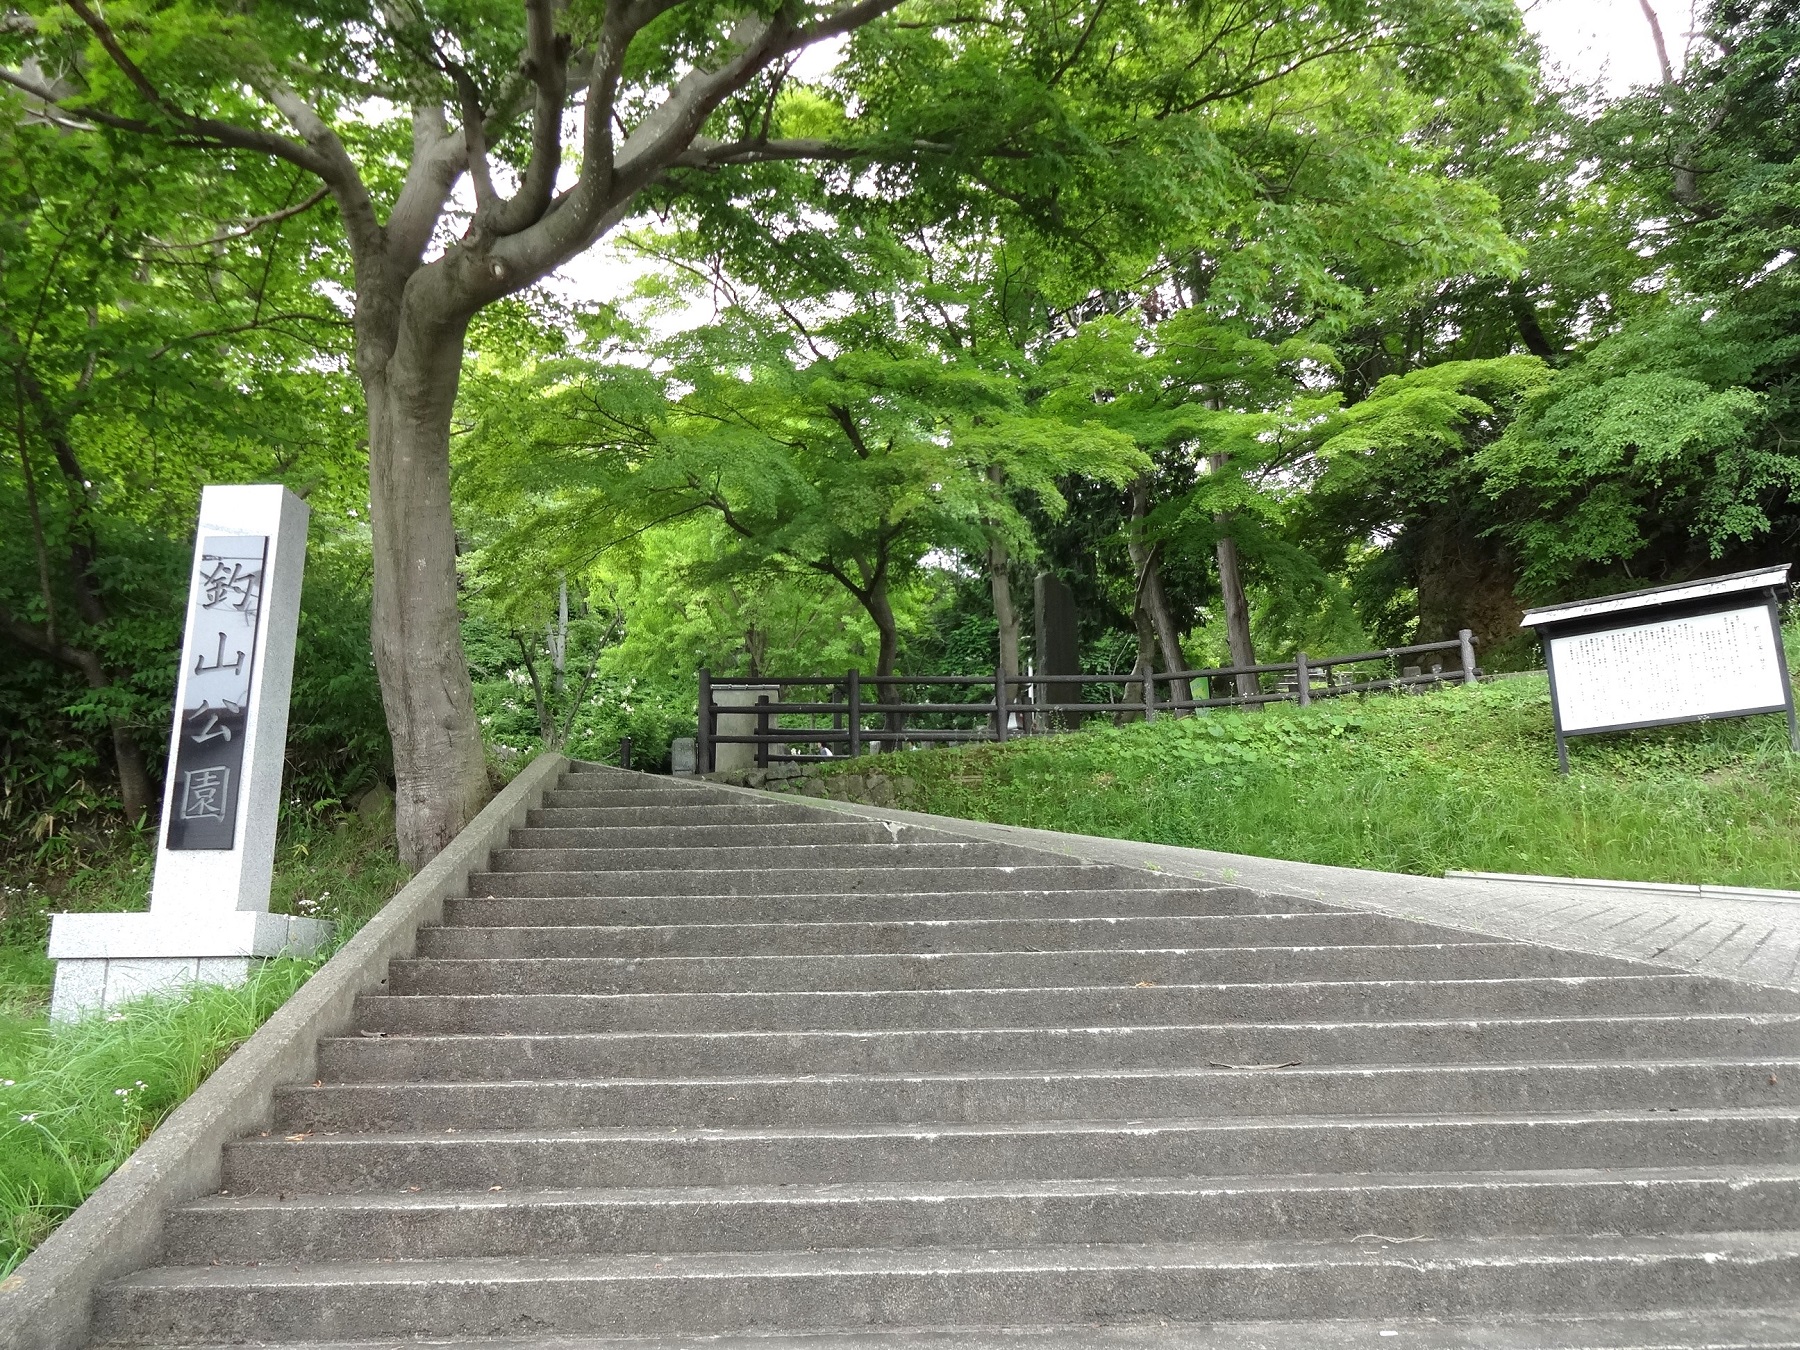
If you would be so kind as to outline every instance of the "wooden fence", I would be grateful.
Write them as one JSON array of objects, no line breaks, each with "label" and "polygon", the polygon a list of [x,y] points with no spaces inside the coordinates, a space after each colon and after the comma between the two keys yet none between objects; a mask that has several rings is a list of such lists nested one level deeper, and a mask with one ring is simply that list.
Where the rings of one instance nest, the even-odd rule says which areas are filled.
[{"label": "wooden fence", "polygon": [[[1472,632],[1463,629],[1458,639],[1322,658],[1298,652],[1293,661],[1159,673],[1003,675],[863,677],[857,669],[835,676],[716,677],[701,669],[696,763],[700,773],[716,770],[721,745],[754,746],[754,764],[818,761],[910,745],[1007,739],[1068,729],[1095,715],[1158,717],[1210,709],[1292,702],[1305,706],[1318,699],[1477,680]],[[1239,676],[1252,677],[1257,693],[1237,693]],[[923,698],[903,698],[908,690],[925,692]],[[1453,653],[1457,664],[1447,670],[1443,661]]]}]

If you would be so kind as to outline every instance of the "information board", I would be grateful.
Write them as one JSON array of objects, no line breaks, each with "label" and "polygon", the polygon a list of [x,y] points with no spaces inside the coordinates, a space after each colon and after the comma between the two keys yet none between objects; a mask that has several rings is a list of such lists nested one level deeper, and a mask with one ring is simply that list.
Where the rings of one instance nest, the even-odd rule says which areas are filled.
[{"label": "information board", "polygon": [[1551,636],[1546,645],[1563,734],[1782,710],[1787,702],[1782,653],[1766,602],[1750,606],[1565,636]]}]

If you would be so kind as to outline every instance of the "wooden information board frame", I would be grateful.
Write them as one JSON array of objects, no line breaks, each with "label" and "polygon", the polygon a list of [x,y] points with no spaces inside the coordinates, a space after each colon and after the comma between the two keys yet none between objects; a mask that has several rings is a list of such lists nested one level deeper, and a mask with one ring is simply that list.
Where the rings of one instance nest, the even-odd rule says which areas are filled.
[{"label": "wooden information board frame", "polygon": [[1781,631],[1780,605],[1790,592],[1787,564],[1723,576],[1529,610],[1520,625],[1535,629],[1543,645],[1551,692],[1559,769],[1568,772],[1567,737],[1774,712],[1786,713],[1791,746],[1800,753],[1800,729]]}]

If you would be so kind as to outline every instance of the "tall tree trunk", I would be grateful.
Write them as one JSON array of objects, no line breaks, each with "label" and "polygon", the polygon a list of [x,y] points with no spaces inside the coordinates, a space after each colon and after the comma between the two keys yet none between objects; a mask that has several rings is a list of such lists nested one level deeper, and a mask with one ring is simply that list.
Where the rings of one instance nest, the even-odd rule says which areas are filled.
[{"label": "tall tree trunk", "polygon": [[534,708],[540,731],[540,739],[544,748],[555,748],[559,743],[556,733],[556,724],[548,704],[543,686],[528,644],[523,635],[515,631],[513,635],[520,651],[534,699]]},{"label": "tall tree trunk", "polygon": [[1005,544],[996,540],[989,543],[988,560],[992,598],[998,633],[998,663],[1005,675],[1011,677],[1019,675],[1019,649],[1020,625],[1018,613],[1013,603],[1010,584],[1010,556]]},{"label": "tall tree trunk", "polygon": [[[878,630],[878,656],[876,674],[878,698],[884,704],[898,701],[898,686],[891,680],[897,660],[897,624],[891,605],[885,575],[880,575],[863,595],[864,606]],[[903,729],[901,713],[890,712],[884,715],[884,723],[889,733],[898,733]],[[883,749],[891,751],[899,748],[896,741],[883,742]]]},{"label": "tall tree trunk", "polygon": [[569,619],[567,576],[566,572],[559,575],[558,610],[550,644],[553,672],[553,687],[556,694],[561,695],[565,688],[565,672]]},{"label": "tall tree trunk", "polygon": [[[450,503],[449,428],[460,372],[467,318],[454,313],[431,315],[427,298],[408,295],[406,305],[379,306],[359,323],[358,366],[368,405],[374,576],[372,643],[395,756],[397,836],[402,860],[416,869],[440,851],[481,808],[487,795],[485,753],[473,707],[472,685],[460,634],[455,537]],[[381,319],[393,315],[391,331]]]},{"label": "tall tree trunk", "polygon": [[[1226,621],[1228,648],[1232,666],[1248,666],[1257,664],[1250,624],[1250,613],[1242,576],[1237,541],[1227,532],[1222,532],[1215,546],[1215,554]],[[1234,678],[1238,697],[1248,697],[1261,692],[1260,680],[1253,674],[1240,674]],[[1209,471],[1216,473],[1226,468],[1228,457],[1222,454],[1208,455]],[[1213,518],[1223,531],[1229,531],[1230,513],[1220,512]]]},{"label": "tall tree trunk", "polygon": [[[1251,631],[1249,608],[1243,584],[1236,541],[1229,535],[1221,535],[1215,549],[1227,629],[1228,647],[1232,666],[1249,666],[1257,663]],[[1248,697],[1261,692],[1260,681],[1254,673],[1240,673],[1234,678],[1239,697]],[[1229,522],[1222,512],[1217,519],[1222,525]]]},{"label": "tall tree trunk", "polygon": [[[996,536],[990,539],[988,547],[988,561],[992,599],[998,631],[998,659],[1001,670],[1009,677],[1019,674],[1019,617],[1013,602],[1010,583],[1010,552],[1003,540]],[[1004,486],[1005,476],[1003,468],[995,464],[987,470],[988,479],[998,490]]]},{"label": "tall tree trunk", "polygon": [[[1130,489],[1130,521],[1127,540],[1129,555],[1136,579],[1136,606],[1148,616],[1162,651],[1166,671],[1184,670],[1189,667],[1180,646],[1178,631],[1161,582],[1158,548],[1146,539],[1149,489],[1148,477],[1144,476],[1134,481]],[[1189,682],[1185,680],[1169,681],[1169,693],[1174,700],[1184,701],[1191,697]]]},{"label": "tall tree trunk", "polygon": [[[1011,555],[1005,541],[996,535],[989,539],[987,558],[992,600],[997,629],[998,664],[1007,684],[1006,702],[1015,706],[1023,694],[1023,686],[1014,686],[1010,679],[1020,673],[1019,652],[1020,626],[1019,614],[1013,602],[1010,580]],[[998,491],[1004,489],[1005,471],[1000,465],[990,465],[987,471],[988,478]]]},{"label": "tall tree trunk", "polygon": [[128,821],[135,823],[149,819],[154,811],[154,791],[140,746],[132,732],[120,719],[111,718],[109,726],[120,785],[121,806]]},{"label": "tall tree trunk", "polygon": [[[1122,702],[1142,704],[1144,680],[1153,673],[1156,643],[1150,618],[1141,605],[1134,605],[1133,614],[1137,642],[1136,657],[1132,672],[1133,680],[1125,685]],[[1114,724],[1119,725],[1138,719],[1142,714],[1130,712],[1121,712],[1114,715]]]}]

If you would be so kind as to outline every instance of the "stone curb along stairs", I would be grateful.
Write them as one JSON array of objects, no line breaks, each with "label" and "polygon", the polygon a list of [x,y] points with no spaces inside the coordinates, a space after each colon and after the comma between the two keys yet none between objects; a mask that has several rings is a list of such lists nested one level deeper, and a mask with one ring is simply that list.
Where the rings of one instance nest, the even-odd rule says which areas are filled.
[{"label": "stone curb along stairs", "polygon": [[155,1257],[98,1290],[90,1334],[99,1345],[502,1343],[509,1346],[958,1347],[1800,1346],[1800,997],[1774,990],[957,836],[954,830],[883,824],[757,794],[575,765],[441,914],[317,1050],[316,1070],[275,1088],[272,1120],[226,1146],[217,1188],[170,1209]]}]

